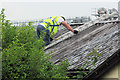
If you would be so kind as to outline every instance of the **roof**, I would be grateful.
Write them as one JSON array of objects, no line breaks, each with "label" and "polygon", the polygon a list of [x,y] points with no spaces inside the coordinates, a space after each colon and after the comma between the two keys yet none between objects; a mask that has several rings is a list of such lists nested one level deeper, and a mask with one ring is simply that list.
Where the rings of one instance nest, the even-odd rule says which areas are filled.
[{"label": "roof", "polygon": [[[94,21],[93,23],[92,21],[88,23],[81,26],[77,27],[77,29],[79,32],[80,33],[76,35],[72,34],[74,33],[68,32],[64,34],[59,37],[59,40],[53,42],[51,45],[47,46],[45,52],[48,53],[53,50],[52,57],[50,60],[57,64],[58,63],[67,59],[69,60],[70,64],[71,65],[67,68],[70,70],[75,69],[77,69],[86,63],[88,57],[87,55],[95,49],[93,48],[98,48],[98,50],[97,52],[101,54],[101,57],[97,57],[99,58],[95,66],[92,65],[91,61],[89,61],[90,63],[89,65],[84,68],[86,68],[91,67],[93,71],[106,61],[108,59],[112,56],[120,49],[119,42],[119,36],[120,28],[118,28],[120,25],[120,21],[105,21],[101,22],[100,17],[99,19],[96,19],[96,22]],[[104,16],[105,17],[104,19],[108,18],[109,16],[108,17]],[[100,21],[97,21],[97,20],[100,20]],[[92,57],[91,55],[90,57]]]},{"label": "roof", "polygon": [[69,69],[73,69],[78,68],[81,64],[83,65],[85,61],[84,57],[85,59],[89,53],[93,51],[93,49],[97,47],[99,49],[98,52],[99,53],[102,55],[99,61],[98,61],[96,66],[97,66],[101,63],[103,62],[109,57],[116,52],[119,48],[118,43],[119,43],[119,39],[117,34],[118,34],[119,29],[118,28],[118,24],[108,23],[109,24],[104,24],[100,26],[95,25],[89,28],[84,31],[82,31],[77,35],[73,35],[75,36],[71,37],[68,39],[60,43],[59,43],[52,47],[46,50],[47,51],[51,51],[51,50],[53,51],[52,55],[53,55],[51,60],[54,62],[58,61],[59,60],[63,60],[67,59],[71,60],[69,61],[71,65],[69,68]]},{"label": "roof", "polygon": [[98,80],[102,75],[102,73],[103,75],[106,71],[111,70],[112,66],[113,67],[120,62],[120,49],[114,53],[111,57],[107,58],[107,60],[105,61],[95,69],[86,76],[82,79],[84,80]]}]

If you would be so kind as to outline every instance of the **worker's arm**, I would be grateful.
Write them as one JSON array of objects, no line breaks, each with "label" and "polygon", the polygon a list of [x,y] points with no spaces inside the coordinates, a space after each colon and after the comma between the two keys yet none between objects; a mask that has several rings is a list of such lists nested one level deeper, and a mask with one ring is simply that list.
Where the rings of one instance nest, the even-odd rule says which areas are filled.
[{"label": "worker's arm", "polygon": [[67,28],[67,29],[71,31],[75,34],[79,33],[78,32],[77,30],[73,30],[73,28],[71,28],[69,24],[68,24],[64,21],[62,21],[61,24]]},{"label": "worker's arm", "polygon": [[67,28],[69,30],[73,32],[74,32],[73,28],[71,28],[69,24],[68,24],[64,21],[60,23]]}]

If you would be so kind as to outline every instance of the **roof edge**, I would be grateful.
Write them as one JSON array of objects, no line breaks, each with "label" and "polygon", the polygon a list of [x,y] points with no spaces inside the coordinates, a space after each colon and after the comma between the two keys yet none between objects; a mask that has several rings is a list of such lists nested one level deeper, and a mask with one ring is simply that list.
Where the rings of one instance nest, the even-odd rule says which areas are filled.
[{"label": "roof edge", "polygon": [[118,49],[113,55],[106,60],[99,66],[91,72],[85,77],[84,76],[83,80],[98,80],[102,75],[103,74],[114,66],[116,65],[114,64],[117,64],[120,60],[120,49]]}]

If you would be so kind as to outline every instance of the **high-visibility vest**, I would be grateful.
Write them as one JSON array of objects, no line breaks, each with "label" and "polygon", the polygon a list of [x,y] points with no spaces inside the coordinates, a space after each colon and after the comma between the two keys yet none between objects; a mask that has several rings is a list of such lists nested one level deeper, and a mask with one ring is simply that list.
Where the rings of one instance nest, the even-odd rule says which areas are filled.
[{"label": "high-visibility vest", "polygon": [[56,34],[58,30],[60,23],[58,22],[58,18],[61,16],[54,16],[52,17],[51,17],[47,19],[40,22],[40,24],[44,24],[46,27],[45,28],[49,29],[49,30],[51,34],[51,36],[54,34]]}]

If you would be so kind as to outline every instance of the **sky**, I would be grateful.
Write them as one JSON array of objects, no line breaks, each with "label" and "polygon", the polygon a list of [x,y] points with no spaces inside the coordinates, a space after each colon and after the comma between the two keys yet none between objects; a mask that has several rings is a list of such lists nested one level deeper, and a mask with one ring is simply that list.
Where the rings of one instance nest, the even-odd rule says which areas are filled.
[{"label": "sky", "polygon": [[1,0],[0,3],[0,9],[3,8],[5,8],[5,14],[7,19],[15,21],[16,19],[16,21],[21,20],[21,21],[24,20],[32,20],[37,19],[46,18],[50,16],[62,16],[60,15],[67,17],[76,17],[87,16],[91,16],[92,11],[94,11],[94,8],[98,8],[105,7],[107,9],[116,8],[117,10],[118,5],[118,1],[120,1],[120,0]]}]

